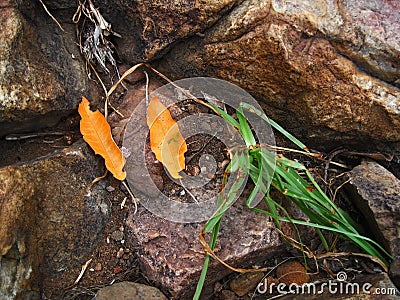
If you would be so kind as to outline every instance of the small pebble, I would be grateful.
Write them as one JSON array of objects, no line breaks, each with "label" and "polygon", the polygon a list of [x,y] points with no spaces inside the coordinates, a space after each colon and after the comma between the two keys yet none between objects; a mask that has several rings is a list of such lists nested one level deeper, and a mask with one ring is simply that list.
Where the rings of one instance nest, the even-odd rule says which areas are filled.
[{"label": "small pebble", "polygon": [[108,264],[110,267],[114,267],[118,262],[119,261],[115,258],[113,257],[112,256],[108,262]]},{"label": "small pebble", "polygon": [[101,271],[102,270],[102,266],[101,263],[97,263],[94,268],[95,271]]},{"label": "small pebble", "polygon": [[117,253],[117,256],[116,256],[119,260],[124,254],[124,249],[122,248],[120,248]]},{"label": "small pebble", "polygon": [[124,158],[128,158],[131,154],[131,151],[128,149],[124,147],[121,147],[121,151],[124,157]]},{"label": "small pebble", "polygon": [[116,231],[112,232],[111,237],[113,240],[118,242],[123,240],[124,238],[124,234],[123,232],[119,230],[114,230]]},{"label": "small pebble", "polygon": [[115,188],[111,186],[107,186],[106,189],[108,192],[111,192],[115,190]]},{"label": "small pebble", "polygon": [[300,262],[296,261],[288,261],[278,266],[276,271],[279,281],[286,284],[287,285],[294,283],[298,285],[301,285],[305,283],[309,282],[310,279],[304,267]]}]

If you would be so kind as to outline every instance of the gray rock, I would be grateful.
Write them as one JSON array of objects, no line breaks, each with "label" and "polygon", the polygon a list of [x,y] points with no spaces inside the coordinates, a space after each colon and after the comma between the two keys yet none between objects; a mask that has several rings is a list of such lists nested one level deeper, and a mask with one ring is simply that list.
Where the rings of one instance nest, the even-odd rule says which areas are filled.
[{"label": "gray rock", "polygon": [[[19,166],[9,166],[0,169],[0,270],[1,275],[0,294],[0,299],[38,299],[44,295],[49,298],[59,298],[61,293],[59,285],[64,272],[75,267],[78,275],[82,264],[88,260],[104,227],[110,213],[109,204],[104,202],[105,188],[100,185],[94,186],[90,192],[86,189],[95,177],[103,172],[91,151],[84,143],[78,143],[71,147],[48,156]],[[66,286],[72,283],[74,279],[68,279],[72,282],[64,282]]]},{"label": "gray rock", "polygon": [[124,281],[100,289],[96,294],[95,299],[98,300],[111,300],[109,299],[118,300],[163,300],[168,298],[164,295],[161,291],[154,287],[132,282]]},{"label": "gray rock", "polygon": [[351,178],[349,189],[352,194],[354,202],[364,216],[367,223],[369,231],[374,235],[378,242],[391,252],[394,257],[400,257],[400,234],[398,228],[400,228],[400,181],[391,173],[374,161],[363,161],[360,165],[354,168],[351,172]]}]

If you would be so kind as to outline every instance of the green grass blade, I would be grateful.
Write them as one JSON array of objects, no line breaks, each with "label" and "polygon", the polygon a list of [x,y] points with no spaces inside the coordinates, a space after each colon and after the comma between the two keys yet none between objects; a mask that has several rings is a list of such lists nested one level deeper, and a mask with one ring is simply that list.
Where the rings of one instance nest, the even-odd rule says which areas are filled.
[{"label": "green grass blade", "polygon": [[230,124],[234,127],[239,128],[239,122],[237,121],[231,116],[223,110],[221,109],[217,106],[213,104],[209,103],[209,104],[214,110],[215,111],[224,119]]},{"label": "green grass blade", "polygon": [[245,108],[250,112],[254,113],[260,117],[269,124],[276,130],[278,131],[291,141],[301,149],[305,150],[305,151],[309,152],[309,151],[306,145],[304,144],[291,134],[278,124],[274,121],[268,118],[265,114],[265,113],[259,110],[253,106],[247,103],[246,103],[241,102],[241,107]]},{"label": "green grass blade", "polygon": [[243,138],[245,142],[247,147],[254,146],[256,145],[256,141],[254,136],[248,123],[247,120],[240,109],[239,109],[236,111],[239,122],[239,128],[238,126],[239,131]]},{"label": "green grass blade", "polygon": [[[205,281],[211,257],[208,255],[206,255],[202,270],[197,284],[195,293],[193,297],[194,300],[196,300],[200,299],[200,297]],[[214,225],[209,245],[211,250],[215,250],[214,249],[219,231],[220,227],[220,220]]]}]

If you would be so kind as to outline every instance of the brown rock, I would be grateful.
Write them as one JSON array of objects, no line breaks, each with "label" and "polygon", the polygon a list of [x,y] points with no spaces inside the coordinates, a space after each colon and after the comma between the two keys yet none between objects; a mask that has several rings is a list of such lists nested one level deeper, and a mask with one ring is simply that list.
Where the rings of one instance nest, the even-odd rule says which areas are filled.
[{"label": "brown rock", "polygon": [[[146,95],[145,93],[146,89],[145,83],[141,82],[129,88],[124,97],[122,102],[118,106],[118,111],[124,116],[123,118],[118,114],[114,112],[111,113],[108,119],[109,124],[112,129],[113,136],[117,144],[120,144],[122,141],[125,127],[130,118],[132,114],[135,110],[140,102],[145,99]],[[150,93],[157,89],[158,87],[163,86],[161,82],[153,78],[151,78],[148,89]],[[145,114],[144,106],[143,109],[137,112],[137,114]],[[143,69],[139,69],[134,72],[136,73],[142,73]],[[146,126],[143,128],[147,128],[146,124],[142,124]]]},{"label": "brown rock", "polygon": [[[0,25],[2,29],[0,36],[0,137],[12,132],[27,131],[33,131],[39,128],[56,124],[61,118],[67,115],[77,107],[82,95],[90,96],[88,79],[78,49],[71,40],[74,39],[74,35],[60,34],[61,30],[54,24],[45,24],[49,17],[39,2],[25,2],[18,6],[15,1],[2,1],[0,12]],[[67,25],[71,32],[75,32],[72,25]]]},{"label": "brown rock", "polygon": [[124,235],[123,231],[117,230],[116,230],[112,232],[111,237],[113,240],[119,242],[123,240],[124,239]]},{"label": "brown rock", "polygon": [[126,299],[133,300],[162,300],[167,299],[163,293],[157,289],[157,288],[138,283],[123,281],[100,289],[96,294],[95,299],[98,300],[110,300],[108,299],[122,300]]},{"label": "brown rock", "polygon": [[124,249],[122,248],[120,248],[117,253],[116,256],[118,259],[122,258],[124,254]]},{"label": "brown rock", "polygon": [[[91,254],[110,212],[108,204],[102,201],[106,192],[103,185],[94,186],[90,192],[86,188],[102,171],[92,153],[85,144],[79,143],[69,148],[20,166],[10,166],[0,169],[0,251],[1,277],[8,279],[3,281],[0,287],[0,298],[7,299],[13,295],[17,295],[17,299],[26,299],[30,295],[45,295],[50,298],[59,298],[59,293],[62,289],[61,284],[68,284],[65,280],[61,280],[64,270],[74,268],[79,272],[82,262],[86,261]],[[72,283],[74,278],[68,278]]]},{"label": "brown rock", "polygon": [[237,300],[238,298],[235,294],[235,293],[230,290],[222,290],[219,296],[219,299],[222,300]]},{"label": "brown rock", "polygon": [[250,292],[255,290],[259,283],[263,280],[264,276],[265,275],[261,272],[257,272],[253,273],[245,273],[238,276],[233,279],[230,283],[230,289],[235,292],[237,296],[243,296]]},{"label": "brown rock", "polygon": [[160,0],[149,2],[141,0],[136,3],[137,10],[143,25],[141,36],[146,44],[145,58],[149,59],[160,54],[164,49],[180,39],[191,36],[197,33],[200,33],[215,22],[225,13],[231,9],[238,1],[233,0],[216,1],[212,0],[198,1],[172,2],[166,3]]},{"label": "brown rock", "polygon": [[[378,1],[334,2],[323,0],[316,1],[254,0],[239,1],[233,0],[181,1],[174,3],[141,0],[131,4],[125,1],[112,1],[112,5],[97,4],[101,13],[124,38],[116,39],[116,47],[126,69],[126,62],[134,64],[140,61],[158,58],[167,53],[161,62],[160,70],[177,77],[212,76],[227,80],[244,88],[261,101],[268,115],[309,143],[330,149],[342,144],[352,145],[359,148],[379,147],[393,149],[399,142],[400,119],[399,100],[400,75],[399,5],[396,1],[384,0]],[[71,4],[61,4],[50,0],[45,3],[56,9],[56,14],[62,8],[73,9]],[[65,86],[47,78],[56,91]],[[124,123],[114,129],[119,137]],[[140,79],[141,71],[134,74]]]},{"label": "brown rock", "polygon": [[97,263],[94,268],[95,271],[101,271],[102,270],[102,266],[101,263]]},{"label": "brown rock", "polygon": [[351,180],[347,190],[349,191],[355,204],[364,216],[367,223],[368,232],[370,232],[379,243],[392,253],[392,255],[398,258],[400,257],[400,234],[398,230],[400,226],[400,180],[396,178],[393,174],[377,163],[373,161],[363,161],[360,165],[354,168],[351,172]]},{"label": "brown rock", "polygon": [[296,261],[289,261],[279,265],[277,268],[277,278],[278,278],[280,282],[284,283],[288,286],[293,283],[298,284],[296,285],[301,285],[308,282],[310,278],[306,271],[306,270],[302,264]]},{"label": "brown rock", "polygon": [[394,259],[390,266],[389,273],[390,278],[393,282],[397,289],[400,289],[400,257],[399,259],[398,257]]},{"label": "brown rock", "polygon": [[242,87],[264,103],[268,115],[302,137],[321,146],[321,141],[329,143],[328,148],[332,148],[334,143],[352,143],[358,147],[367,144],[366,140],[371,139],[390,142],[399,142],[400,120],[398,81],[400,71],[399,58],[400,54],[399,29],[399,3],[391,1],[368,2],[362,1],[356,4],[321,1],[266,1],[244,1],[235,7],[201,37],[197,36],[184,43],[177,44],[164,58],[161,69],[181,77],[200,75],[212,76],[227,80]]}]

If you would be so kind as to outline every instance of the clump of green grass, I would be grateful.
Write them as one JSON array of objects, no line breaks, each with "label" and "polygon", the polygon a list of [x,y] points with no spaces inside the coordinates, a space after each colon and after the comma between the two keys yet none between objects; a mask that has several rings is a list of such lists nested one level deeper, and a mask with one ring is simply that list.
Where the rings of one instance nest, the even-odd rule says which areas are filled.
[{"label": "clump of green grass", "polygon": [[[238,130],[246,143],[246,147],[231,149],[230,154],[231,162],[227,165],[223,183],[225,185],[227,174],[236,174],[235,181],[228,187],[222,189],[217,200],[217,209],[213,216],[208,220],[203,229],[204,233],[211,233],[209,244],[210,251],[214,249],[221,223],[221,219],[236,197],[238,189],[243,183],[247,174],[254,183],[254,187],[246,201],[246,205],[251,209],[271,217],[277,228],[281,230],[281,222],[289,222],[295,225],[303,225],[313,227],[318,234],[325,249],[329,251],[328,242],[322,230],[332,233],[341,238],[350,240],[384,267],[388,267],[388,261],[391,257],[384,248],[374,241],[360,234],[360,228],[348,214],[336,205],[331,200],[321,189],[309,171],[303,164],[287,158],[280,154],[276,155],[273,147],[266,145],[258,145],[252,131],[244,115],[243,110],[257,115],[301,149],[296,150],[308,155],[312,155],[304,144],[272,120],[266,117],[263,112],[246,103],[242,103],[236,112],[237,120],[213,104],[208,104],[212,109]],[[288,198],[309,218],[308,222],[291,218],[282,206],[272,199],[270,195],[270,185]],[[199,299],[205,280],[211,257],[207,253],[194,297],[194,299]],[[264,195],[263,199],[268,209],[264,210],[256,207],[252,207],[251,203],[260,192]]]}]

